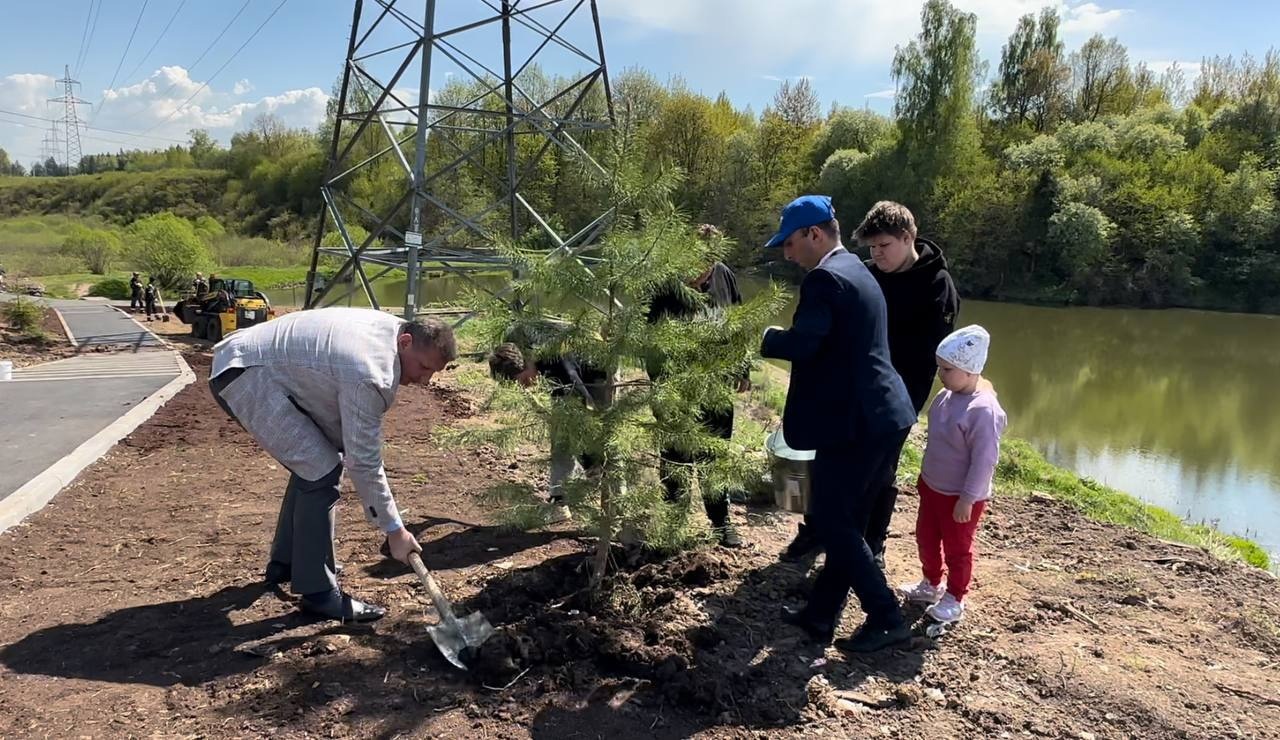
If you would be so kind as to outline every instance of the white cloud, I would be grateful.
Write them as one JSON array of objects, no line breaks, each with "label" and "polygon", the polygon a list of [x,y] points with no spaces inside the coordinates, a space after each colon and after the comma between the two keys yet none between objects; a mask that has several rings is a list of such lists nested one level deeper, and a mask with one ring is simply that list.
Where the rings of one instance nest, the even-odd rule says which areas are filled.
[{"label": "white cloud", "polygon": [[[232,84],[230,90],[216,85],[202,87],[203,81],[193,80],[183,67],[166,65],[139,83],[101,92],[102,105],[81,111],[93,128],[82,131],[84,153],[115,151],[119,148],[144,148],[168,146],[176,141],[186,141],[189,129],[202,128],[225,144],[235,132],[248,128],[257,115],[268,112],[280,119],[286,127],[314,128],[323,120],[329,96],[319,87],[290,90],[245,101],[242,96],[254,88],[246,79]],[[44,75],[14,74],[0,79],[0,108],[48,118],[58,117],[62,112],[46,109],[43,100],[56,94],[53,78]],[[10,151],[39,154],[47,123],[0,114],[0,118],[31,124],[25,128],[0,122],[0,146]],[[142,138],[98,130],[109,129],[137,133],[150,132]]]},{"label": "white cloud", "polygon": [[1062,30],[1066,33],[1077,33],[1090,34],[1104,32],[1133,11],[1126,9],[1105,9],[1092,2],[1086,2],[1067,9],[1063,15]]},{"label": "white cloud", "polygon": [[[20,74],[0,77],[0,109],[45,118],[54,118],[62,115],[62,111],[50,109],[46,99],[57,94],[54,76],[39,74]],[[20,116],[0,114],[0,148],[4,148],[15,159],[28,165],[43,153],[42,141],[48,133],[50,127],[49,123]]]},{"label": "white cloud", "polygon": [[864,97],[871,99],[892,99],[896,97],[896,90],[891,88],[866,94]]},{"label": "white cloud", "polygon": [[[918,33],[921,2],[885,2],[881,0],[790,0],[786,3],[775,0],[649,0],[642,2],[601,2],[601,13],[624,22],[631,33],[638,29],[698,37],[708,58],[723,57],[741,64],[745,48],[747,57],[774,64],[782,60],[815,56],[821,62],[883,63],[892,57],[895,46],[907,43]],[[1023,15],[1038,14],[1045,5],[1056,7],[1063,19],[1064,32],[1089,34],[1109,28],[1133,11],[1076,0],[952,0],[959,9],[976,14],[980,38],[1003,41]],[[804,35],[797,25],[796,18],[820,18],[832,40],[818,46],[781,40],[779,35],[794,29],[797,39]]]},{"label": "white cloud", "polygon": [[780,75],[765,74],[767,75],[761,75],[760,78],[769,81],[780,83],[791,81],[807,80],[811,81],[815,78],[810,75],[778,76]]}]

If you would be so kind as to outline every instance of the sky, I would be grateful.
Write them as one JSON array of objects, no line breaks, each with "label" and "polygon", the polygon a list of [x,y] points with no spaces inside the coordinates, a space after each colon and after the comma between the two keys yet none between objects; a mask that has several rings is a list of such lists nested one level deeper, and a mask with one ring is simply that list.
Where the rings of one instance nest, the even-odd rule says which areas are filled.
[{"label": "sky", "polygon": [[[224,143],[261,113],[272,113],[290,127],[314,127],[321,119],[346,55],[354,0],[0,0],[6,31],[0,50],[0,146],[25,165],[40,159],[51,123],[66,107],[47,100],[62,95],[68,65],[79,99],[78,116],[89,125],[81,134],[84,154],[185,143],[192,128],[202,128]],[[724,90],[735,103],[762,110],[783,80],[808,77],[824,102],[891,112],[894,92],[888,69],[896,46],[908,43],[919,30],[920,0],[598,0],[607,62],[613,75],[639,65],[663,81],[678,75],[692,89],[713,96]],[[1145,61],[1158,71],[1176,62],[1192,79],[1203,56],[1266,53],[1280,24],[1280,4],[1270,0],[1058,0],[952,0],[957,7],[978,15],[978,47],[994,71],[1001,47],[1020,16],[1051,4],[1061,12],[1068,50],[1095,33],[1118,37],[1129,49],[1131,62]],[[501,63],[499,27],[495,24],[451,36],[457,49],[494,68]],[[457,27],[490,12],[483,0],[438,0],[436,29]],[[564,34],[583,51],[596,53],[586,5],[564,28]],[[549,71],[570,75],[586,64],[566,50],[550,45],[539,62]],[[429,87],[436,89],[464,71],[437,53]],[[551,26],[563,18],[577,0],[561,0],[537,11],[534,17]],[[518,65],[540,39],[518,25],[512,30]],[[386,22],[369,41],[390,46],[409,37]],[[387,76],[399,60],[388,54],[367,61],[373,74]],[[414,19],[422,19],[425,0],[397,0],[396,7]],[[418,84],[416,71],[396,86],[411,102]],[[366,20],[381,9],[376,0],[365,0]],[[546,0],[517,0],[530,7]]]}]

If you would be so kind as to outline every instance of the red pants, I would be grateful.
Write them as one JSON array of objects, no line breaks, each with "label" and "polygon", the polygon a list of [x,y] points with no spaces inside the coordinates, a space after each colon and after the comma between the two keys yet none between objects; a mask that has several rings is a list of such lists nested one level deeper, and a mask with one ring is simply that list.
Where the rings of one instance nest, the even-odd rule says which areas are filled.
[{"label": "red pants", "polygon": [[954,521],[954,510],[958,497],[940,493],[930,488],[921,477],[917,485],[920,499],[916,527],[916,539],[924,577],[935,586],[941,583],[944,572],[944,556],[947,575],[947,591],[958,600],[962,600],[968,591],[972,575],[974,541],[980,518],[986,507],[986,500],[974,504],[970,520],[964,524]]}]

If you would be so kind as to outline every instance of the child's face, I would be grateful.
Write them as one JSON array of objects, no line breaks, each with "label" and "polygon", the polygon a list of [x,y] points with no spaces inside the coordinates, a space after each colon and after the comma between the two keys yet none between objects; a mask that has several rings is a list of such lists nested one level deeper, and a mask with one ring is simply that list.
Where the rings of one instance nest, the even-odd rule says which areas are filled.
[{"label": "child's face", "polygon": [[889,273],[897,272],[905,267],[911,254],[914,250],[914,239],[909,233],[897,236],[889,234],[882,233],[859,240],[863,245],[869,248],[871,256],[875,264],[882,272]]},{"label": "child's face", "polygon": [[955,393],[970,393],[976,388],[978,375],[960,369],[937,356],[938,374],[944,388]]}]

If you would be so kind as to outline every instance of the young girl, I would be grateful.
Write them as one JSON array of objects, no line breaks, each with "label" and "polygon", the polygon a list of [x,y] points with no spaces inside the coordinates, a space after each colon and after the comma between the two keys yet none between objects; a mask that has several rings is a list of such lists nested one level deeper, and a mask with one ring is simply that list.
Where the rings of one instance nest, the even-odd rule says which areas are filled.
[{"label": "young girl", "polygon": [[[999,441],[1008,421],[991,384],[980,375],[987,360],[990,336],[981,326],[973,325],[957,330],[942,340],[937,349],[938,372],[943,388],[930,405],[927,443],[918,483],[919,503],[916,537],[924,578],[919,583],[907,585],[901,589],[909,601],[929,604],[927,614],[939,622],[952,623],[964,617],[964,598],[971,580],[974,540],[978,523],[991,495],[992,480],[999,451]],[[942,586],[945,560],[947,579],[945,591]]]}]

